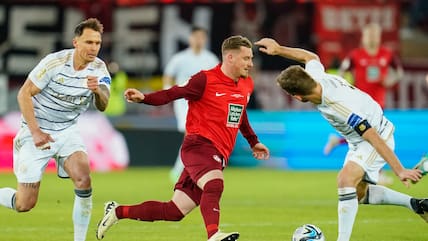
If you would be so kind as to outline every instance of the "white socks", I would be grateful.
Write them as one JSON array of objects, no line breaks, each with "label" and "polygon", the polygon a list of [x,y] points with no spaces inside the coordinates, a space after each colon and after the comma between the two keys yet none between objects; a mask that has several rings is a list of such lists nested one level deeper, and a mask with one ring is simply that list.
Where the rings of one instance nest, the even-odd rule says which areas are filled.
[{"label": "white socks", "polygon": [[338,237],[337,241],[349,241],[352,233],[352,229],[358,209],[358,201],[356,192],[356,188],[352,187],[346,187],[342,188],[338,188],[339,201],[338,206]]},{"label": "white socks", "polygon": [[73,216],[74,230],[74,241],[85,241],[89,223],[90,222],[92,207],[92,202],[91,189],[87,190],[75,190],[75,198],[72,218]]},{"label": "white socks", "polygon": [[14,209],[15,201],[15,197],[16,191],[15,189],[6,187],[7,188],[0,188],[0,205],[11,209]]},{"label": "white socks", "polygon": [[410,201],[411,200],[411,196],[393,190],[383,186],[377,185],[369,185],[367,193],[364,201],[365,204],[369,204],[382,205],[382,204],[393,205],[403,206],[408,208],[413,211]]}]

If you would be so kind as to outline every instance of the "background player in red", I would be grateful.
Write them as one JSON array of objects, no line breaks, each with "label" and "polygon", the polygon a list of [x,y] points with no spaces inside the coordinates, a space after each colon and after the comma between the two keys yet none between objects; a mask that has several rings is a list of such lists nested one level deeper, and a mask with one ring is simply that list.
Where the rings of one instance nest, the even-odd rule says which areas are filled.
[{"label": "background player in red", "polygon": [[107,203],[105,209],[105,215],[98,225],[97,232],[97,238],[102,239],[106,231],[120,219],[126,218],[144,221],[164,220],[169,221],[178,221],[199,205],[206,229],[209,241],[232,241],[238,239],[239,232],[223,233],[219,231],[219,225],[220,209],[219,204],[223,189],[223,169],[228,165],[228,159],[235,144],[237,133],[239,129],[252,148],[253,156],[257,159],[266,159],[270,156],[268,148],[259,142],[248,121],[246,110],[247,103],[253,90],[253,80],[248,74],[253,65],[252,43],[247,38],[240,36],[233,36],[226,39],[222,45],[222,63],[212,69],[200,72],[190,78],[187,84],[148,94],[143,94],[135,89],[129,89],[125,91],[125,98],[130,102],[154,105],[162,105],[180,98],[187,98],[189,107],[186,123],[186,135],[182,144],[181,155],[184,165],[184,169],[176,185],[172,200],[167,202],[149,201],[131,206],[120,206],[113,201]]},{"label": "background player in red", "polygon": [[[362,36],[361,40],[362,46],[351,51],[349,55],[343,60],[339,69],[339,75],[344,76],[346,71],[352,71],[354,81],[355,79],[354,85],[361,90],[367,93],[383,108],[385,107],[386,92],[390,88],[403,76],[403,69],[397,56],[395,56],[391,50],[381,45],[381,39],[382,29],[377,23],[371,23],[362,28]],[[330,135],[329,139],[324,148],[324,154],[328,155],[336,146],[347,143],[346,141],[336,135]]]}]

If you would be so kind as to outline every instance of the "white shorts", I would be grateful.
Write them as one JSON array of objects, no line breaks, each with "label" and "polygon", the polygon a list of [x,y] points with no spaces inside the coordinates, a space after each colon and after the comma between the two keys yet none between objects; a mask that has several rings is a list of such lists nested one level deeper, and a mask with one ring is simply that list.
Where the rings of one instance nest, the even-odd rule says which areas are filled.
[{"label": "white shorts", "polygon": [[47,166],[50,159],[54,158],[56,161],[58,176],[66,179],[68,176],[64,169],[64,161],[72,154],[78,151],[82,151],[86,153],[86,149],[77,129],[76,124],[62,131],[51,134],[51,136],[55,142],[50,142],[50,150],[39,150],[35,145],[31,134],[27,126],[22,126],[14,139],[13,147],[14,169],[15,174],[19,183],[35,183],[41,181],[43,172]]},{"label": "white shorts", "polygon": [[[348,152],[345,158],[344,166],[348,161],[353,161],[362,167],[365,172],[365,176],[363,178],[364,181],[374,184],[378,183],[379,176],[379,172],[387,162],[379,155],[371,144],[366,141],[364,141],[352,147]],[[393,134],[394,130],[393,125],[389,121],[389,126],[385,129],[381,135],[382,139],[384,139],[389,147],[394,150],[395,146],[395,142]]]},{"label": "white shorts", "polygon": [[178,99],[173,102],[174,111],[177,123],[177,130],[184,133],[185,131],[186,121],[188,109],[188,101],[184,99]]}]

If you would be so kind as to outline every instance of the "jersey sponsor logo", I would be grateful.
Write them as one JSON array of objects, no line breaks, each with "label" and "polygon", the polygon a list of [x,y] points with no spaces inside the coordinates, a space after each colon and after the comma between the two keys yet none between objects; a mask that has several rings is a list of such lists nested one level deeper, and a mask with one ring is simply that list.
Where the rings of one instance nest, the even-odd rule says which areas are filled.
[{"label": "jersey sponsor logo", "polygon": [[238,104],[234,104],[230,103],[228,107],[229,107],[227,123],[227,127],[238,128],[244,107],[243,105]]},{"label": "jersey sponsor logo", "polygon": [[225,96],[226,94],[227,93],[222,93],[216,92],[215,95],[217,97]]},{"label": "jersey sponsor logo", "polygon": [[111,79],[110,78],[106,76],[107,77],[103,77],[103,78],[99,80],[99,83],[105,83],[109,85],[111,84]]}]

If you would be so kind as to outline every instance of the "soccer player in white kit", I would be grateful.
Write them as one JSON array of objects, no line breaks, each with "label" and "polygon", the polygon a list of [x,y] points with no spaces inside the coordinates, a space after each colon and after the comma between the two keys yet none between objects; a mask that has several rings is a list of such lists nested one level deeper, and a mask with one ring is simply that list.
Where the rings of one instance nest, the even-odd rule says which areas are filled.
[{"label": "soccer player in white kit", "polygon": [[278,85],[294,98],[303,102],[310,102],[316,105],[322,115],[340,134],[344,136],[349,144],[349,150],[345,158],[343,167],[338,176],[338,241],[346,241],[350,240],[352,229],[358,208],[358,202],[365,204],[384,204],[404,206],[421,216],[428,223],[428,199],[417,199],[376,184],[379,176],[379,170],[387,163],[403,183],[408,186],[408,181],[418,182],[422,176],[420,170],[404,168],[394,152],[393,124],[384,116],[381,107],[367,94],[352,86],[339,76],[326,73],[316,54],[302,49],[280,46],[274,39],[264,38],[255,43],[261,52],[271,55],[277,55],[306,64],[304,69],[297,65],[291,66],[284,70],[277,78]]},{"label": "soccer player in white kit", "polygon": [[20,89],[17,97],[22,116],[21,128],[14,139],[14,171],[18,183],[17,190],[8,187],[0,189],[0,205],[4,206],[19,212],[26,212],[31,210],[37,202],[42,175],[50,159],[55,158],[59,177],[65,178],[70,177],[74,185],[75,200],[72,214],[74,226],[74,241],[85,241],[90,220],[92,205],[92,193],[89,162],[84,144],[79,134],[76,123],[79,116],[86,111],[92,102],[98,110],[104,111],[108,103],[111,78],[103,61],[97,57],[101,45],[102,25],[97,19],[91,18],[82,22],[76,26],[73,42],[74,48],[52,53],[43,58],[39,63],[30,73],[26,81]]},{"label": "soccer player in white kit", "polygon": [[[217,65],[219,62],[218,58],[211,52],[205,48],[207,41],[207,31],[200,27],[195,26],[191,28],[191,33],[188,40],[189,42],[189,47],[175,54],[165,67],[163,79],[163,86],[165,90],[175,85],[185,85],[191,76],[202,70],[210,69]],[[173,106],[177,124],[177,130],[185,134],[185,129],[188,107],[187,100],[183,99],[178,99],[173,102]],[[170,172],[170,176],[173,182],[176,182],[184,167],[183,166],[179,151],[173,168]]]}]

